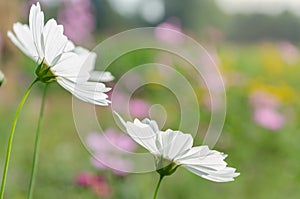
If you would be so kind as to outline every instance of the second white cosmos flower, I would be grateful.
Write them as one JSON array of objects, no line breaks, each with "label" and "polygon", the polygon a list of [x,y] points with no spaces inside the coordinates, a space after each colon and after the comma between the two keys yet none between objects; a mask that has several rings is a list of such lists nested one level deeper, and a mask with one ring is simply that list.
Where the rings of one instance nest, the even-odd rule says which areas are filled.
[{"label": "second white cosmos flower", "polygon": [[152,120],[146,119],[142,121],[135,119],[134,122],[126,122],[116,113],[122,123],[126,129],[127,133],[131,136],[133,140],[142,146],[155,156],[157,171],[161,176],[165,176],[173,174],[180,165],[199,176],[212,181],[219,182],[225,182],[232,181],[240,174],[235,172],[235,168],[227,167],[227,163],[223,160],[228,156],[220,152],[214,150],[210,150],[207,146],[199,146],[193,147],[193,139],[191,135],[169,129],[165,131],[160,131],[156,122]]},{"label": "second white cosmos flower", "polygon": [[21,51],[39,64],[36,72],[39,81],[46,82],[56,81],[63,87],[75,96],[80,99],[87,102],[99,105],[108,105],[107,95],[103,93],[111,90],[102,83],[89,81],[90,73],[94,68],[96,54],[80,47],[75,47],[73,43],[63,34],[63,26],[58,24],[54,19],[51,19],[44,24],[44,14],[41,10],[39,2],[37,4],[31,6],[29,17],[29,27],[27,24],[15,23],[13,27],[14,33],[8,31],[8,36],[12,41]]}]

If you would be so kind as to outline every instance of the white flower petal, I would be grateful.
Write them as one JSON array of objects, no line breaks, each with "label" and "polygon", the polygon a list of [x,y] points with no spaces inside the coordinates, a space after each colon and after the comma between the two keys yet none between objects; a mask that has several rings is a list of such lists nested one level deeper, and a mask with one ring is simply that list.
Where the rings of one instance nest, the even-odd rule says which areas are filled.
[{"label": "white flower petal", "polygon": [[85,55],[91,52],[85,48],[78,46],[73,49],[74,53],[78,54],[79,55]]},{"label": "white flower petal", "polygon": [[103,71],[91,71],[90,74],[90,79],[89,79],[90,81],[103,82],[109,82],[114,80],[114,76],[109,72]]},{"label": "white flower petal", "polygon": [[44,50],[42,47],[42,42],[41,44],[42,38],[42,34],[44,26],[44,14],[41,10],[40,5],[38,2],[37,5],[32,5],[30,10],[29,17],[29,26],[31,33],[32,31],[33,39],[34,43],[37,50],[37,52],[40,58],[44,58]]},{"label": "white flower petal", "polygon": [[240,175],[239,173],[235,173],[235,169],[233,168],[227,167],[221,170],[215,171],[200,167],[187,165],[188,166],[183,166],[186,168],[190,171],[194,173],[199,176],[212,181],[219,182],[225,182],[234,181],[234,177],[236,177]]},{"label": "white flower petal", "polygon": [[[13,29],[16,36],[16,38],[20,44],[21,44],[24,49],[23,50],[18,46],[25,54],[34,59],[37,59],[38,57],[38,56],[33,39],[32,34],[28,26],[29,25],[24,25],[20,23],[16,23],[13,25]],[[7,33],[10,34],[11,34],[12,33]],[[8,36],[11,37],[10,35]]]},{"label": "white flower petal", "polygon": [[214,170],[217,170],[225,168],[227,164],[224,160],[224,157],[220,154],[214,154],[212,155],[200,156],[197,158],[193,158],[179,161],[183,165],[194,165],[203,167],[208,168],[210,168]]},{"label": "white flower petal", "polygon": [[69,52],[74,50],[75,48],[75,46],[73,42],[69,40],[68,40],[67,44],[64,50],[64,52]]},{"label": "white flower petal", "polygon": [[137,119],[136,120],[135,118],[134,123],[128,122],[126,124],[126,128],[127,132],[133,140],[151,152],[152,154],[157,155],[159,154],[159,150],[157,149],[155,141],[156,139],[156,134],[149,125],[147,125],[141,122]]},{"label": "white flower petal", "polygon": [[9,32],[8,30],[7,35],[16,46],[26,55],[32,58],[33,58],[31,54],[28,52],[27,48],[24,47],[24,46],[10,30]]},{"label": "white flower petal", "polygon": [[97,54],[93,52],[89,52],[91,51],[87,52],[89,53],[79,54],[80,59],[82,60],[81,65],[82,65],[81,67],[81,71],[84,71],[89,73],[89,79],[90,77],[90,72],[95,69],[94,68],[96,62]]},{"label": "white flower petal", "polygon": [[47,63],[51,66],[55,65],[55,58],[61,55],[64,51],[64,50],[68,43],[68,39],[67,38],[63,33],[63,28],[61,25],[57,25],[56,21],[54,19],[50,19],[46,24],[44,28],[43,35],[43,40],[45,52],[45,58]]},{"label": "white flower petal", "polygon": [[72,52],[67,52],[69,53],[63,53],[59,60],[58,60],[56,65],[51,68],[51,70],[56,76],[64,78],[71,80],[69,81],[77,82],[77,83],[86,81],[89,77],[89,73],[83,70],[81,70],[82,66],[81,61],[82,63],[82,59],[76,54]]},{"label": "white flower petal", "polygon": [[203,146],[201,147],[193,147],[189,152],[185,154],[181,157],[176,160],[177,163],[183,166],[192,172],[206,179],[218,182],[223,182],[232,181],[235,179],[232,179],[240,174],[236,173],[234,168],[227,167],[226,168],[227,164],[224,160],[226,156],[222,153],[213,150],[209,150],[207,146]]},{"label": "white flower petal", "polygon": [[55,75],[66,78],[74,82],[85,82],[89,80],[90,76],[90,72],[94,67],[95,62],[97,54],[88,51],[84,53],[78,54],[72,51],[70,52],[63,53],[59,60],[57,62],[55,66],[53,66],[51,70],[52,70]]},{"label": "white flower petal", "polygon": [[165,132],[161,132],[157,135],[162,138],[161,139],[160,143],[162,148],[161,150],[162,152],[162,156],[165,158],[173,161],[176,157],[180,156],[190,150],[193,144],[193,139],[191,135],[189,134],[185,134],[179,131],[174,131],[169,129]]},{"label": "white flower petal", "polygon": [[108,82],[114,80],[114,76],[109,72],[103,71],[94,71],[94,67],[96,62],[97,54],[86,49],[81,47],[77,47],[72,51],[75,53],[82,59],[82,66],[80,70],[85,70],[83,71],[89,72],[89,81],[104,82]]},{"label": "white flower petal", "polygon": [[160,131],[158,127],[158,123],[157,125],[156,121],[148,119],[149,118],[146,118],[142,120],[142,123],[146,124],[150,126],[154,132],[159,132]]},{"label": "white flower petal", "polygon": [[96,62],[97,54],[94,52],[92,52],[82,47],[78,47],[74,48],[73,52],[78,55],[79,59],[80,57],[80,63],[79,61],[80,67],[80,71],[84,71],[89,73],[89,79],[90,77],[90,72],[94,70],[94,67]]},{"label": "white flower petal", "polygon": [[107,106],[110,102],[107,98],[108,96],[104,93],[102,92],[106,92],[110,88],[106,88],[104,84],[91,82],[86,82],[80,83],[78,84],[66,79],[60,78],[57,81],[60,85],[73,94],[77,98],[86,102],[91,103],[96,105]]},{"label": "white flower petal", "polygon": [[[105,96],[106,97],[108,96],[102,92],[107,92],[111,90],[111,88],[106,87],[105,84],[101,83],[91,82],[85,82],[83,83],[77,83],[77,85],[76,86],[84,92],[86,91],[89,92],[89,91],[92,92],[96,92],[93,94],[101,94]],[[102,93],[99,93],[100,92]]]},{"label": "white flower petal", "polygon": [[198,161],[200,160],[198,159],[202,159],[204,158],[208,155],[210,151],[208,147],[209,146],[196,146],[198,147],[193,147],[189,150],[182,154],[182,155],[175,158],[174,161],[179,164],[192,164]]}]

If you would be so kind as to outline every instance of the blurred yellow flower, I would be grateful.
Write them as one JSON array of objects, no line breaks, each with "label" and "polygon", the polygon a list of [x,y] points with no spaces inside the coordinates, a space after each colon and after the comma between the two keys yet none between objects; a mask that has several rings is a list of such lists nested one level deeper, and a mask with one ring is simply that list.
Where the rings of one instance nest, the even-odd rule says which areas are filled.
[{"label": "blurred yellow flower", "polygon": [[294,101],[297,97],[296,91],[291,87],[284,82],[279,82],[275,85],[269,84],[267,84],[258,79],[254,79],[250,85],[250,92],[252,91],[259,90],[266,91],[273,94],[274,95],[283,103],[288,103]]}]

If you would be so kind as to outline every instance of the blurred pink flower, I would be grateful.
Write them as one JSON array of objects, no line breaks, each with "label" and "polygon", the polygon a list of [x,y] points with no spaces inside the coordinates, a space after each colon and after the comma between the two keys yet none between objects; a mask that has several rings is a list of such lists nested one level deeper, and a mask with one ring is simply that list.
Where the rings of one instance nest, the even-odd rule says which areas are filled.
[{"label": "blurred pink flower", "polygon": [[125,113],[129,111],[129,115],[136,118],[137,117],[148,117],[149,113],[149,110],[151,106],[147,101],[142,99],[136,98],[131,99],[126,93],[113,91],[113,95],[110,98],[112,102],[112,106],[115,111],[121,112]]},{"label": "blurred pink flower", "polygon": [[261,90],[257,90],[250,95],[250,102],[252,105],[254,109],[254,121],[259,125],[267,129],[275,131],[281,129],[285,122],[285,119],[283,115],[278,112],[278,107],[279,109],[280,104],[279,100],[273,95],[269,93],[265,92]]},{"label": "blurred pink flower", "polygon": [[93,181],[93,176],[90,174],[86,172],[83,172],[79,174],[76,178],[76,180],[75,180],[77,185],[86,187],[92,185]]},{"label": "blurred pink flower", "polygon": [[112,196],[112,190],[106,179],[102,176],[98,175],[94,175],[86,172],[82,172],[84,173],[79,174],[76,179],[76,184],[79,186],[87,187],[91,188],[96,195],[100,197],[109,198]]},{"label": "blurred pink flower", "polygon": [[182,32],[180,21],[177,18],[173,17],[175,18],[171,18],[165,22],[162,23],[158,25],[155,31],[155,34],[158,39],[167,43],[178,43],[182,42],[183,38],[180,34],[177,34],[172,31],[168,31],[167,29],[170,29],[176,31],[180,33]]},{"label": "blurred pink flower", "polygon": [[274,130],[279,130],[284,124],[284,117],[279,113],[275,110],[270,108],[258,108],[260,109],[256,109],[254,113],[254,119],[256,123],[267,129]]},{"label": "blurred pink flower", "polygon": [[110,169],[114,174],[124,176],[128,171],[132,170],[132,162],[123,155],[127,153],[135,151],[136,147],[136,143],[128,136],[122,133],[118,133],[113,129],[107,129],[103,134],[95,133],[91,133],[87,138],[87,144],[92,150],[95,156],[91,160],[92,164],[96,167],[103,170],[106,169]]},{"label": "blurred pink flower", "polygon": [[59,11],[58,22],[64,26],[64,32],[67,37],[68,35],[68,38],[76,43],[80,43],[88,41],[92,39],[92,32],[94,31],[95,27],[95,19],[92,13],[92,4],[90,0],[64,0],[64,4],[65,4],[63,9]]},{"label": "blurred pink flower", "polygon": [[133,99],[131,100],[130,101],[129,108],[130,112],[132,115],[132,116],[136,118],[139,117],[141,118],[149,116],[148,115],[148,114],[150,107],[149,103],[141,99]]},{"label": "blurred pink flower", "polygon": [[279,51],[281,55],[281,56],[284,60],[286,62],[290,65],[296,64],[299,60],[299,51],[294,45],[287,41],[284,41],[279,43]]}]

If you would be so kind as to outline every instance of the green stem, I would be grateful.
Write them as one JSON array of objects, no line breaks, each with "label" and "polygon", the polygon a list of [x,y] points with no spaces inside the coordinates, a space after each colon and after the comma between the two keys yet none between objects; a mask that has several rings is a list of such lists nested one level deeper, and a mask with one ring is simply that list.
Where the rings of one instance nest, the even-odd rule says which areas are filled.
[{"label": "green stem", "polygon": [[46,84],[44,90],[41,104],[39,117],[38,121],[38,125],[36,131],[36,135],[34,149],[31,174],[27,198],[30,199],[32,198],[33,190],[35,182],[36,169],[38,160],[39,146],[40,134],[40,130],[43,117],[44,113],[44,109],[45,103],[46,95],[48,84]]},{"label": "green stem", "polygon": [[161,184],[162,180],[164,176],[165,175],[160,175],[160,177],[157,185],[154,193],[153,199],[156,199],[159,188]]},{"label": "green stem", "polygon": [[31,89],[33,86],[38,80],[39,79],[35,79],[30,85],[26,91],[19,105],[13,121],[12,127],[10,133],[10,135],[7,148],[6,157],[3,173],[2,180],[0,195],[0,199],[3,199],[7,175],[11,153],[13,139],[18,119],[23,106],[29,94]]}]

